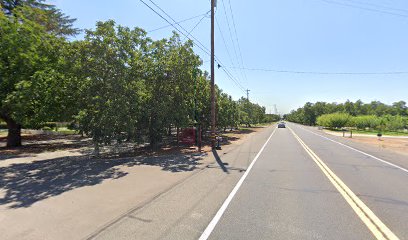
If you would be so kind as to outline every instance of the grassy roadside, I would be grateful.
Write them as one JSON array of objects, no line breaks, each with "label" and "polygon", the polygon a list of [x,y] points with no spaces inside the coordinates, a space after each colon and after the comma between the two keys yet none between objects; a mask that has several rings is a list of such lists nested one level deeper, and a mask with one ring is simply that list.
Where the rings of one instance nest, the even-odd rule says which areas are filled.
[{"label": "grassy roadside", "polygon": [[[408,132],[396,131],[383,131],[381,132],[383,136],[408,136]],[[381,131],[375,130],[358,130],[354,129],[352,130],[353,134],[363,134],[372,135],[376,135]],[[326,129],[326,130],[334,132],[343,132],[342,130],[338,129]],[[349,131],[350,130],[346,131],[349,132]]]},{"label": "grassy roadside", "polygon": [[59,133],[66,135],[69,135],[78,134],[78,131],[69,129],[66,127],[61,127],[56,131],[55,129],[51,130],[51,131]]},{"label": "grassy roadside", "polygon": [[[383,130],[382,135],[393,136],[408,136],[408,132],[389,131],[388,131],[384,131]],[[377,135],[378,133],[378,131],[370,130],[353,130],[353,133],[364,134],[373,135]]]},{"label": "grassy roadside", "polygon": [[[58,130],[53,129],[51,130],[45,130],[48,131],[54,132],[64,135],[73,135],[78,134],[78,131],[69,129],[65,127],[60,127],[62,128],[58,128]],[[0,137],[6,137],[8,133],[8,130],[6,129],[0,129]]]}]

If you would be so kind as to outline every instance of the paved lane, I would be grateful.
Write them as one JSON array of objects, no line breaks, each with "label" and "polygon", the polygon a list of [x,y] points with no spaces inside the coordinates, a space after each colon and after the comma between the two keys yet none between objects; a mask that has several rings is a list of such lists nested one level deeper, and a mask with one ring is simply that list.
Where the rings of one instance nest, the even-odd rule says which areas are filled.
[{"label": "paved lane", "polygon": [[[299,125],[289,124],[292,128],[299,136],[329,167],[350,188],[400,239],[408,239],[408,173],[403,170],[382,162],[358,152],[318,136],[315,134],[322,134],[318,131],[312,131],[311,133],[309,128]],[[394,154],[389,154],[382,152],[382,158],[392,164],[396,164],[404,167],[408,160],[405,156]],[[378,149],[374,148],[365,147],[364,152],[377,156]]]},{"label": "paved lane", "polygon": [[249,135],[237,145],[224,146],[222,151],[218,151],[219,157],[225,165],[226,172],[220,167],[211,153],[209,157],[213,159],[214,163],[200,170],[192,176],[168,191],[162,194],[150,202],[141,207],[130,210],[122,215],[114,221],[104,226],[90,236],[90,239],[110,239],[114,240],[123,239],[135,239],[139,240],[164,239],[174,240],[187,239],[196,240],[200,237],[201,233],[211,220],[223,202],[247,168],[249,164],[271,134],[275,127],[271,126],[257,133]]},{"label": "paved lane", "polygon": [[374,239],[373,235],[355,213],[350,206],[317,166],[288,129],[278,129],[268,144],[216,226],[209,239]]}]

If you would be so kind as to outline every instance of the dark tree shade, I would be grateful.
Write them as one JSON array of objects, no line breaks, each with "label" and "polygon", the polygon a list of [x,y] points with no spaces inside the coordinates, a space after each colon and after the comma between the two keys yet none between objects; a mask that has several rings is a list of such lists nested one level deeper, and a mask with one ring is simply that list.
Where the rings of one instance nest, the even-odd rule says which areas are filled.
[{"label": "dark tree shade", "polygon": [[27,17],[43,26],[49,32],[59,36],[71,36],[77,34],[79,31],[79,29],[73,27],[73,23],[77,20],[72,18],[71,18],[63,13],[54,5],[44,3],[44,0],[0,0],[0,4],[3,12],[7,15],[12,15],[15,9],[19,7],[26,6],[34,9],[39,11],[35,11],[36,14],[33,14]]}]

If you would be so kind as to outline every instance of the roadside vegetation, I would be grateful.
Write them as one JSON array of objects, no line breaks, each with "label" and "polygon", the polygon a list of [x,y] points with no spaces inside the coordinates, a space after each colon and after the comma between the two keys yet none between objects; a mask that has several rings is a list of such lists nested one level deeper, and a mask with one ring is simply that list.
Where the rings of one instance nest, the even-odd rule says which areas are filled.
[{"label": "roadside vegetation", "polygon": [[[185,127],[198,126],[205,132],[210,127],[210,88],[209,73],[200,69],[203,62],[193,50],[193,41],[182,41],[176,33],[166,39],[154,40],[149,37],[146,31],[140,28],[131,29],[127,27],[118,25],[112,20],[96,23],[95,29],[85,30],[84,40],[68,40],[81,31],[73,27],[74,21],[59,10],[41,0],[29,0],[16,1],[0,0],[0,117],[8,128],[7,147],[21,146],[21,128],[55,130],[54,127],[47,126],[47,122],[69,122],[67,132],[76,131],[92,138],[95,145],[128,142],[149,142],[153,146],[157,145],[168,135]],[[224,130],[237,127],[243,124],[248,125],[276,121],[280,117],[265,114],[265,108],[244,98],[233,100],[231,96],[216,87],[216,104],[218,129]]]},{"label": "roadside vegetation", "polygon": [[365,104],[360,100],[354,103],[349,101],[343,104],[319,102],[315,103],[306,103],[305,106],[298,109],[285,116],[286,119],[290,121],[307,125],[316,125],[325,127],[334,130],[340,130],[343,128],[353,129],[361,133],[375,134],[380,133],[390,135],[408,135],[407,131],[408,127],[408,109],[404,101],[395,102],[391,106],[377,101]]}]

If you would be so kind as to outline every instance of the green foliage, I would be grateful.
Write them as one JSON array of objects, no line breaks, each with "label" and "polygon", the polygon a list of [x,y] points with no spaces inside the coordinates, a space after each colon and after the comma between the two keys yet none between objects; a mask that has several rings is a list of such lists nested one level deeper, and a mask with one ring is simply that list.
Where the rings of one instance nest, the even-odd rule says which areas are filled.
[{"label": "green foliage", "polygon": [[317,123],[318,125],[330,128],[342,128],[348,125],[349,121],[351,117],[348,113],[334,113],[330,114],[326,114],[322,115],[317,118]]},{"label": "green foliage", "polygon": [[[381,116],[390,115],[394,116],[399,115],[403,117],[408,116],[408,112],[406,104],[404,101],[400,101],[392,104],[393,105],[387,105],[378,101],[373,101],[369,103],[363,103],[360,99],[354,103],[348,100],[344,103],[333,103],[319,102],[313,103],[307,102],[304,106],[292,111],[288,114],[283,117],[289,121],[290,121],[307,125],[315,125],[318,117],[325,114],[329,114],[337,112],[342,112],[347,113],[352,116],[356,116],[367,115],[381,117]],[[356,119],[360,124],[365,125],[362,123],[368,119]],[[373,123],[374,125],[381,123]]]},{"label": "green foliage", "polygon": [[353,117],[352,118],[350,121],[350,127],[355,127],[358,129],[363,130],[369,128],[369,129],[373,129],[377,128],[380,124],[380,120],[377,116],[373,115],[362,115]]},{"label": "green foliage", "polygon": [[88,31],[84,42],[81,46],[81,52],[84,57],[81,65],[83,70],[80,76],[83,81],[80,110],[77,118],[81,130],[93,138],[95,142],[109,144],[112,140],[123,141],[133,135],[141,113],[141,104],[145,97],[143,81],[138,74],[141,59],[138,58],[138,41],[144,33],[138,29],[132,30],[120,27],[115,28],[113,20],[106,22],[98,22],[96,31]]},{"label": "green foliage", "polygon": [[[193,51],[193,44],[189,41],[182,43],[178,35],[174,34],[171,38],[154,41],[148,38],[143,30],[137,28],[132,30],[117,25],[112,21],[97,23],[97,27],[94,31],[88,30],[84,41],[80,43],[81,61],[78,65],[82,70],[77,74],[83,84],[80,98],[82,103],[77,106],[80,110],[76,117],[81,131],[90,136],[98,143],[110,144],[112,140],[120,141],[129,140],[139,140],[141,135],[147,135],[152,147],[160,143],[168,128],[175,127],[180,128],[200,124],[204,129],[208,129],[210,125],[210,85],[207,73],[200,70],[201,60]],[[218,128],[237,127],[242,122],[259,123],[265,120],[265,108],[245,100],[235,101],[227,94],[216,87],[216,112]]]},{"label": "green foliage", "polygon": [[238,100],[239,116],[239,122],[242,124],[247,124],[248,126],[252,124],[264,123],[266,119],[265,118],[266,114],[265,113],[265,107],[263,107],[257,104],[251,102],[246,99],[246,98],[242,97],[242,98]]},{"label": "green foliage", "polygon": [[17,146],[21,145],[20,129],[22,124],[35,126],[39,126],[41,122],[57,120],[67,113],[63,107],[57,107],[67,99],[59,98],[61,92],[67,92],[62,83],[65,78],[65,72],[59,72],[62,53],[67,43],[63,36],[74,34],[76,30],[71,27],[74,19],[70,19],[53,6],[46,4],[42,1],[28,0],[15,1],[11,0],[0,0],[0,7],[0,107],[0,117],[9,123],[8,139],[7,146]]},{"label": "green foliage", "polygon": [[383,123],[384,121],[385,130],[400,130],[406,127],[406,120],[402,117],[398,115],[394,116],[390,115],[385,115],[387,116],[382,117]]},{"label": "green foliage", "polygon": [[263,124],[264,123],[268,123],[277,122],[282,118],[279,115],[275,114],[266,114],[264,118]]},{"label": "green foliage", "polygon": [[[37,87],[39,82],[46,80],[42,76],[42,71],[46,71],[55,67],[58,62],[60,45],[63,40],[47,33],[45,29],[40,25],[26,18],[26,15],[30,13],[31,9],[26,7],[21,7],[14,11],[14,15],[7,17],[0,10],[0,76],[1,80],[0,85],[0,113],[3,119],[12,119],[20,124],[27,122],[31,117],[29,107],[32,111],[35,104],[37,108],[44,105],[37,101],[39,95],[48,91],[37,88],[35,92],[30,91]],[[32,96],[33,93],[38,96]]]},{"label": "green foliage", "polygon": [[73,23],[77,20],[69,17],[64,14],[57,8],[51,4],[45,3],[45,0],[0,0],[0,10],[6,15],[10,16],[21,10],[23,8],[30,10],[24,14],[26,18],[40,25],[48,32],[58,36],[68,36],[77,34],[79,30],[73,27]]},{"label": "green foliage", "polygon": [[346,113],[335,113],[333,114],[325,114],[318,117],[317,122],[318,125],[330,128],[353,127],[359,130],[378,130],[382,132],[385,131],[398,131],[403,129],[407,127],[407,117],[402,117],[398,115],[394,116],[390,115],[387,115],[380,117],[373,115],[369,115],[351,116]]},{"label": "green foliage", "polygon": [[[181,128],[199,124],[206,131],[210,125],[210,85],[208,73],[200,70],[202,62],[198,55],[194,53],[192,41],[182,42],[176,32],[169,38],[156,41],[149,38],[144,30],[138,28],[132,29],[116,25],[114,21],[98,22],[95,30],[87,30],[84,40],[68,42],[63,36],[75,33],[71,20],[54,7],[39,0],[23,1],[0,0],[1,7],[0,18],[0,117],[4,120],[32,128],[52,128],[45,122],[71,122],[70,127],[93,138],[96,144],[109,144],[113,141],[141,141],[143,136],[147,136],[152,146],[160,143],[167,131],[173,127]],[[237,127],[240,123],[251,124],[273,121],[277,116],[266,117],[264,108],[243,98],[237,101],[216,86],[216,113],[218,128]]]}]

